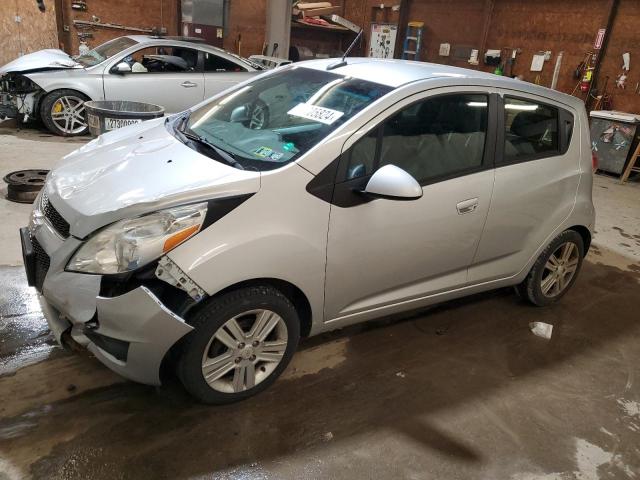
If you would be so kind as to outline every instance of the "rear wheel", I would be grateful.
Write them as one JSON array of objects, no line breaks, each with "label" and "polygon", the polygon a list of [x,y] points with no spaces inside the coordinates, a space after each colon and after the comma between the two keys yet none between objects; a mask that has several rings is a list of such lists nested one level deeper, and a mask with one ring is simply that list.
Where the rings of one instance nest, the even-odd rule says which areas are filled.
[{"label": "rear wheel", "polygon": [[63,89],[49,93],[42,101],[40,108],[41,117],[46,127],[52,132],[58,135],[65,136],[78,136],[88,133],[88,125],[87,123],[84,102],[90,99],[78,91]]},{"label": "rear wheel", "polygon": [[584,254],[584,243],[581,235],[572,230],[567,230],[554,239],[540,255],[528,275],[522,283],[516,287],[519,295],[523,298],[538,306],[544,306],[555,302],[565,295],[576,279],[582,265]]},{"label": "rear wheel", "polygon": [[212,299],[194,317],[190,322],[195,329],[186,338],[178,364],[178,375],[186,389],[199,400],[206,403],[219,404],[238,401],[258,393],[271,385],[287,366],[297,346],[299,338],[299,318],[294,307],[285,296],[272,287],[265,286],[240,289]]}]

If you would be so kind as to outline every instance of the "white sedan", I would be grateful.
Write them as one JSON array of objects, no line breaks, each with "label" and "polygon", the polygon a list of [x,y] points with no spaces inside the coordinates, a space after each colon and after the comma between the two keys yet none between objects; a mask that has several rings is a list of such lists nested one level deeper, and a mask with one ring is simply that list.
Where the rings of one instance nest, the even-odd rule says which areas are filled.
[{"label": "white sedan", "polygon": [[40,118],[51,132],[64,136],[84,135],[88,130],[83,103],[88,100],[128,100],[162,105],[167,113],[182,111],[263,70],[261,65],[221,49],[190,39],[138,35],[120,37],[107,42],[80,56],[72,57],[59,49],[42,50],[19,58],[0,68],[0,118],[14,117],[22,121]]}]

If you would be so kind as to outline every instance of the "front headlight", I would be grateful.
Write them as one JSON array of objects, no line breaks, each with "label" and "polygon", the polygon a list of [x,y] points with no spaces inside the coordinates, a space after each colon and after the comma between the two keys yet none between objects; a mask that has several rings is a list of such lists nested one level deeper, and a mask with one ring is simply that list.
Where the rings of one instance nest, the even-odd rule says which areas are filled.
[{"label": "front headlight", "polygon": [[99,274],[116,274],[134,270],[156,259],[197,233],[202,227],[207,211],[207,202],[171,208],[135,218],[120,220],[100,230],[78,249],[69,262],[66,269],[70,271]]}]

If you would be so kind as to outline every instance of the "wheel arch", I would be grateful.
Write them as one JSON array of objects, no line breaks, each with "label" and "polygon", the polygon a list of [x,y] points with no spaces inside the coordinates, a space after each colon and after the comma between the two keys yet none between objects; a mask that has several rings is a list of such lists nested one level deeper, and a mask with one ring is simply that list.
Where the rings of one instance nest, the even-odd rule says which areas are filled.
[{"label": "wheel arch", "polygon": [[[257,278],[241,281],[226,287],[210,297],[219,296],[234,290],[255,286],[270,286],[281,292],[294,306],[300,318],[300,333],[301,337],[308,337],[311,330],[312,324],[312,313],[311,304],[307,296],[299,287],[288,281],[276,278],[271,278],[266,277],[262,278]],[[198,310],[195,306],[187,315],[191,316]]]},{"label": "wheel arch", "polygon": [[567,230],[571,230],[575,231],[582,237],[583,241],[584,251],[584,255],[586,255],[590,247],[592,238],[590,230],[586,227],[582,225],[575,225],[568,228]]},{"label": "wheel arch", "polygon": [[93,100],[91,96],[85,92],[82,91],[75,88],[60,87],[47,91],[43,89],[41,94],[38,97],[36,106],[36,110],[42,115],[41,109],[41,105],[45,98],[57,92],[65,90],[71,92],[79,94],[85,97],[90,101]]}]

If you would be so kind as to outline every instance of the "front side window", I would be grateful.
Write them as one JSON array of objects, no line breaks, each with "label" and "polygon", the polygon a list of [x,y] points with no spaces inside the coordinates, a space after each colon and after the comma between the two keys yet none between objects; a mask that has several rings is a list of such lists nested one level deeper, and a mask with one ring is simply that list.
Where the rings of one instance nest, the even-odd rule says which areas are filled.
[{"label": "front side window", "polygon": [[132,73],[173,73],[177,72],[192,73],[198,71],[198,54],[197,50],[182,47],[160,46],[154,46],[141,49],[122,59],[122,62],[128,63],[132,70]]},{"label": "front side window", "polygon": [[120,37],[102,44],[86,53],[85,55],[81,55],[73,58],[78,62],[87,67],[93,66],[103,62],[104,61],[137,44],[138,42],[128,37]]},{"label": "front side window", "polygon": [[183,126],[175,128],[199,143],[208,143],[213,150],[218,149],[231,156],[243,169],[266,170],[277,168],[296,159],[321,141],[336,129],[375,101],[391,91],[391,87],[327,71],[296,67],[284,68],[257,79],[224,95],[193,111]]},{"label": "front side window", "polygon": [[407,171],[420,183],[427,183],[432,180],[470,171],[481,167],[483,160],[487,128],[488,106],[488,96],[480,94],[453,94],[434,97],[415,103],[392,116],[376,129],[378,142],[372,140],[372,133],[355,143],[349,153],[349,163],[346,174],[348,180],[372,174],[375,169],[387,164],[393,164]]},{"label": "front side window", "polygon": [[543,156],[552,156],[559,153],[558,118],[558,108],[532,101],[505,97],[504,104],[505,137],[504,154],[506,162],[522,161]]}]

